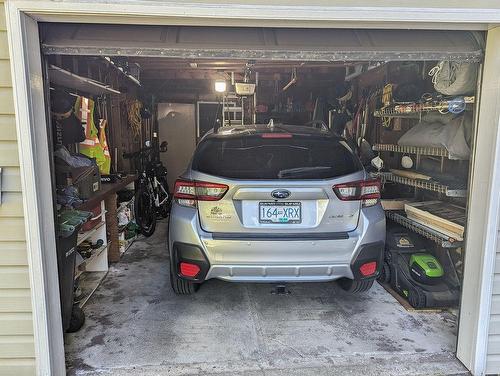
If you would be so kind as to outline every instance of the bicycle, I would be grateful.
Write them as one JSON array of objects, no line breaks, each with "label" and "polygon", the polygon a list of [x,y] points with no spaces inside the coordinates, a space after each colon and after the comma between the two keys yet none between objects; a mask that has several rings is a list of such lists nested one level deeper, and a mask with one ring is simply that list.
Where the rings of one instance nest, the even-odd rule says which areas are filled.
[{"label": "bicycle", "polygon": [[156,228],[156,223],[157,217],[165,218],[169,215],[172,197],[169,191],[167,180],[167,170],[159,159],[159,153],[167,151],[167,143],[163,141],[159,148],[156,142],[153,147],[147,142],[146,147],[135,152],[129,153],[124,153],[123,157],[128,159],[132,158],[138,173],[138,178],[136,182],[135,200],[134,207],[136,222],[144,236],[149,237],[153,234]]}]

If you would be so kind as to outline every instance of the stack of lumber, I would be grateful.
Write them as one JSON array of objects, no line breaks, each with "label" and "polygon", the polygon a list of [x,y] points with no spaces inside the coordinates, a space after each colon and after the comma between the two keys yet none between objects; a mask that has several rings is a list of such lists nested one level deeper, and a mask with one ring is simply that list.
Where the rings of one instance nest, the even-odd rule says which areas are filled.
[{"label": "stack of lumber", "polygon": [[463,241],[464,231],[464,227],[466,223],[466,216],[465,209],[459,206],[439,201],[428,201],[424,202],[405,203],[404,207],[408,218],[416,222],[431,228],[455,239],[459,241]]}]

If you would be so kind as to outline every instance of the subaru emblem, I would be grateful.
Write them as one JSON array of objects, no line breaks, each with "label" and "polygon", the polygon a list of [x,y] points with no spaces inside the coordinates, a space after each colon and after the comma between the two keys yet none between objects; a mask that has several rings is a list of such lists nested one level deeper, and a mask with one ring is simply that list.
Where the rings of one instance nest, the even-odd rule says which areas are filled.
[{"label": "subaru emblem", "polygon": [[272,191],[271,195],[273,198],[280,199],[285,199],[289,197],[291,193],[288,190],[284,189],[280,189]]}]

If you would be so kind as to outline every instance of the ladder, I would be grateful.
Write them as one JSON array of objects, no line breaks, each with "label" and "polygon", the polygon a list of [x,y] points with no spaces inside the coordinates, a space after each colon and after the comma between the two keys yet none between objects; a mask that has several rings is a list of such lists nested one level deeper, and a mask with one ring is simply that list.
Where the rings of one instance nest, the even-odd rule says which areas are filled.
[{"label": "ladder", "polygon": [[223,98],[222,109],[222,126],[239,125],[244,125],[244,107],[245,97],[238,97],[235,95],[229,94]]}]

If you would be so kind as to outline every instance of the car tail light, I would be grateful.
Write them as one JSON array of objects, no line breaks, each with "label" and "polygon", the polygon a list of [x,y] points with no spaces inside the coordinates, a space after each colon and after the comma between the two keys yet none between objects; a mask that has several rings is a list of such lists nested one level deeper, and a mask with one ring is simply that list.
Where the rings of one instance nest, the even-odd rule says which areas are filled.
[{"label": "car tail light", "polygon": [[198,201],[219,201],[225,194],[229,187],[224,184],[178,179],[175,183],[174,194],[174,198],[179,205],[195,207],[197,202]]},{"label": "car tail light", "polygon": [[198,265],[184,262],[180,262],[180,274],[183,276],[194,278],[199,273],[201,269]]},{"label": "car tail light", "polygon": [[380,181],[377,179],[372,179],[368,180],[365,180],[339,184],[332,187],[335,193],[340,200],[345,201],[361,200],[364,207],[372,206],[376,204],[380,198]]},{"label": "car tail light", "polygon": [[365,277],[375,274],[377,267],[377,263],[376,261],[372,261],[364,264],[359,268],[360,273]]}]

